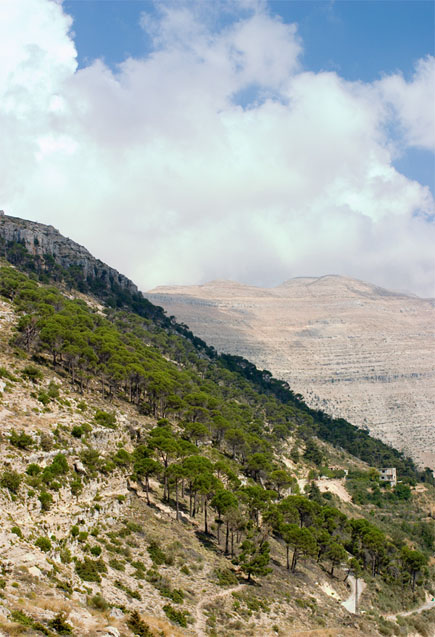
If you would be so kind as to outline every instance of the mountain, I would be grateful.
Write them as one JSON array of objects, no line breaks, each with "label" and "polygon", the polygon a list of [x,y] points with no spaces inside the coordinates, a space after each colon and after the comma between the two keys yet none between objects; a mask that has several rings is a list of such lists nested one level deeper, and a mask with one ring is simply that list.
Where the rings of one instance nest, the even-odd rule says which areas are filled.
[{"label": "mountain", "polygon": [[243,356],[289,383],[293,391],[302,395],[310,407],[323,410],[337,418],[343,418],[409,454],[421,464],[435,468],[435,342],[433,335],[435,320],[434,301],[397,293],[351,278],[333,275],[316,278],[294,278],[274,288],[260,288],[227,281],[215,281],[199,286],[161,286],[145,294],[148,299],[158,304],[219,351]]},{"label": "mountain", "polygon": [[[394,634],[432,636],[435,620],[433,603],[424,599],[433,585],[433,506],[435,490],[431,471],[420,472],[411,460],[343,420],[333,420],[324,412],[311,410],[286,385],[241,357],[221,355],[118,278],[95,274],[93,257],[87,253],[87,273],[74,261],[78,245],[62,238],[62,255],[48,244],[33,254],[34,237],[0,234],[0,445],[3,462],[0,473],[0,635],[72,635],[88,637],[155,637],[302,636],[309,630],[320,637]],[[44,235],[47,227],[8,217],[6,222]],[[400,482],[383,481],[380,469],[395,466]],[[357,614],[354,595],[355,577],[361,596]],[[99,262],[102,273],[110,267]]]}]

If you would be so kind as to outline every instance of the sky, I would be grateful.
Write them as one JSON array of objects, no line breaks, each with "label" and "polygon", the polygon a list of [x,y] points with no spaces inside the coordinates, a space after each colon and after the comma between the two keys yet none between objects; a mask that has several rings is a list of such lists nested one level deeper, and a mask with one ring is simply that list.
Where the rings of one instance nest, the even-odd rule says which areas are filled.
[{"label": "sky", "polygon": [[230,279],[253,285],[272,286],[296,276],[344,275],[423,296],[434,296],[435,193],[435,109],[434,2],[423,0],[154,0],[0,0],[0,207],[8,214],[50,224],[135,281],[142,290],[169,284],[199,284],[214,279]]}]

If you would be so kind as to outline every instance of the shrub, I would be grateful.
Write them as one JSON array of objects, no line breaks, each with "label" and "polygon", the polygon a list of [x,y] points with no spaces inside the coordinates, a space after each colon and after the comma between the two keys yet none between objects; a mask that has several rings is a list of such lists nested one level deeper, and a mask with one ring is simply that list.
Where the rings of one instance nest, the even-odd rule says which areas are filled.
[{"label": "shrub", "polygon": [[131,457],[129,453],[123,448],[120,448],[113,457],[113,461],[116,465],[121,466],[128,466],[131,462]]},{"label": "shrub", "polygon": [[5,470],[2,475],[0,479],[0,486],[8,489],[11,493],[15,494],[18,492],[21,481],[21,475],[15,471]]},{"label": "shrub", "polygon": [[183,627],[187,627],[187,619],[188,613],[185,611],[179,611],[169,604],[164,606],[163,605],[163,610],[167,616],[172,622],[177,624]]},{"label": "shrub", "polygon": [[52,546],[51,542],[50,542],[49,538],[45,537],[39,537],[35,542],[35,546],[36,546],[42,550],[42,551],[47,552],[51,550]]},{"label": "shrub", "polygon": [[59,634],[62,635],[69,635],[73,634],[73,630],[71,625],[67,623],[63,614],[59,613],[57,616],[48,622],[48,626]]},{"label": "shrub", "polygon": [[73,525],[71,528],[71,534],[73,537],[77,537],[79,535],[80,531],[79,527],[77,525]]},{"label": "shrub", "polygon": [[32,626],[34,622],[34,621],[30,616],[26,615],[23,611],[19,610],[13,610],[11,613],[11,618],[16,622],[21,624],[25,626]]},{"label": "shrub", "polygon": [[19,537],[22,538],[23,536],[21,529],[17,526],[13,526],[11,529],[11,532],[15,534]]},{"label": "shrub", "polygon": [[116,570],[123,571],[125,570],[125,566],[123,562],[120,560],[115,559],[111,559],[109,562],[109,566],[114,569]]},{"label": "shrub", "polygon": [[60,393],[59,392],[59,387],[54,381],[50,381],[47,391],[47,394],[50,399],[55,399],[59,398]]},{"label": "shrub", "polygon": [[34,443],[33,438],[29,435],[22,431],[18,433],[14,430],[12,430],[9,438],[9,442],[14,446],[22,450],[26,450],[32,447]]},{"label": "shrub", "polygon": [[81,481],[80,477],[76,477],[71,481],[70,486],[71,491],[72,495],[78,495],[82,492],[83,488],[83,485]]},{"label": "shrub", "polygon": [[18,380],[16,376],[15,376],[11,373],[4,367],[0,367],[0,378],[5,378],[10,381],[13,382],[17,382]]},{"label": "shrub", "polygon": [[51,399],[45,391],[41,390],[42,391],[39,391],[37,398],[39,402],[40,402],[45,406],[47,406],[50,402]]},{"label": "shrub", "polygon": [[71,431],[72,436],[76,437],[77,438],[81,438],[81,437],[83,434],[83,430],[81,426],[77,426],[77,425],[73,427]]},{"label": "shrub", "polygon": [[75,567],[76,572],[81,579],[85,581],[101,583],[101,578],[100,573],[107,573],[107,568],[102,559],[97,560],[93,560],[87,557],[85,557],[83,561],[77,561]]},{"label": "shrub", "polygon": [[72,556],[71,551],[67,548],[65,548],[60,551],[60,558],[62,563],[67,564],[71,563],[72,561]]},{"label": "shrub", "polygon": [[53,442],[52,438],[49,434],[43,433],[40,436],[40,445],[42,450],[45,451],[50,451],[53,447]]},{"label": "shrub", "polygon": [[50,510],[51,504],[53,503],[53,499],[52,495],[45,491],[43,491],[39,494],[38,498],[41,504],[41,511],[45,512],[49,510]]},{"label": "shrub", "polygon": [[237,585],[238,581],[237,577],[234,571],[229,568],[224,568],[222,569],[216,569],[214,573],[215,576],[219,585],[223,587],[228,586],[233,586]]},{"label": "shrub", "polygon": [[22,369],[21,374],[23,378],[30,380],[34,383],[35,383],[43,378],[43,373],[36,366],[32,365],[27,365]]},{"label": "shrub", "polygon": [[166,555],[162,550],[157,542],[153,540],[148,546],[147,550],[151,559],[155,565],[161,565],[167,563],[169,558]]},{"label": "shrub", "polygon": [[94,417],[95,422],[100,425],[108,428],[112,429],[116,428],[116,418],[114,413],[110,413],[102,410],[97,410]]},{"label": "shrub", "polygon": [[133,610],[127,622],[127,624],[130,629],[135,635],[139,635],[139,637],[153,637],[153,633],[150,629],[148,625],[142,620],[137,610]]},{"label": "shrub", "polygon": [[30,476],[37,476],[41,471],[41,469],[38,464],[32,463],[26,468],[26,474]]},{"label": "shrub", "polygon": [[90,551],[93,556],[98,557],[101,555],[102,551],[101,547],[97,545],[90,547]]},{"label": "shrub", "polygon": [[108,609],[109,605],[102,595],[98,592],[97,594],[92,597],[87,598],[87,602],[90,607],[100,611],[104,611]]}]

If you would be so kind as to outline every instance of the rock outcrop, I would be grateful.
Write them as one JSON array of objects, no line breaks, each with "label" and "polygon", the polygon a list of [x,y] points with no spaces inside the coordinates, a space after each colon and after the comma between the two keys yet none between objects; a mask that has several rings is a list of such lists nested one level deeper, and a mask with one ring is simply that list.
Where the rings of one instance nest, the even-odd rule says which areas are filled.
[{"label": "rock outcrop", "polygon": [[338,276],[326,276],[318,278],[294,278],[275,288],[265,289],[224,281],[216,281],[200,286],[159,287],[147,294],[147,298],[190,327],[192,331],[220,351],[241,355],[290,383],[294,392],[301,393],[311,407],[320,408],[336,417],[343,417],[358,426],[368,428],[372,434],[412,455],[420,464],[435,467],[435,343],[433,337],[435,314],[433,301],[395,293],[354,279]]},{"label": "rock outcrop", "polygon": [[[84,247],[65,237],[54,227],[10,216],[3,213],[0,217],[0,235],[3,245],[14,242],[21,244],[33,255],[39,257],[42,261],[48,255],[52,257],[57,264],[64,268],[77,267],[81,269],[84,279],[96,279],[108,288],[113,284],[137,294],[138,290],[134,283],[114,269],[92,256]],[[0,254],[3,252],[0,245]]]}]

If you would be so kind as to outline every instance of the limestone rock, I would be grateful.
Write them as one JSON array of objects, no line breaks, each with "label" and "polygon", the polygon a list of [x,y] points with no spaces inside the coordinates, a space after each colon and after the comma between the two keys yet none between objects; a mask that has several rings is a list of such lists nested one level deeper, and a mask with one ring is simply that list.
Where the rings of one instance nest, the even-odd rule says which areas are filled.
[{"label": "limestone rock", "polygon": [[46,254],[52,256],[57,263],[65,268],[73,265],[81,268],[85,279],[96,279],[108,288],[113,284],[128,290],[133,293],[137,293],[138,289],[127,277],[92,256],[84,247],[65,237],[54,227],[14,217],[5,214],[0,216],[0,239],[6,242],[15,242],[22,243],[28,251],[43,262]]}]

